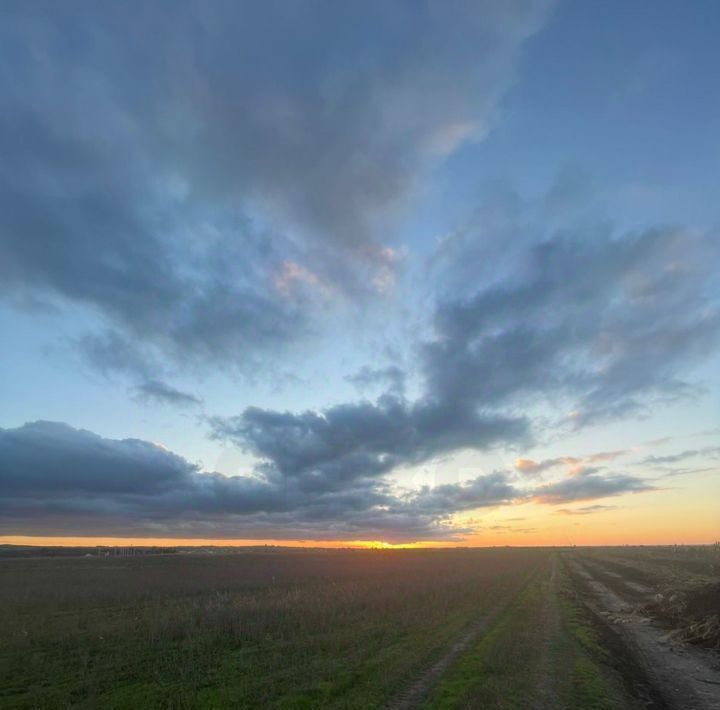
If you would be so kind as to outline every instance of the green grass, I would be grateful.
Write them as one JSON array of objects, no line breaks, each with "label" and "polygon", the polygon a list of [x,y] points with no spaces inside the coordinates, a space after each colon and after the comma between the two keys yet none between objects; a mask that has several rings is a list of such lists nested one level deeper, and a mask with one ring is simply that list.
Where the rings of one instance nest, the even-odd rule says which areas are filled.
[{"label": "green grass", "polygon": [[620,682],[607,662],[608,658],[592,625],[571,593],[569,583],[558,562],[555,582],[548,563],[496,620],[489,629],[451,668],[439,684],[426,704],[426,708],[483,708],[510,710],[536,707],[539,700],[547,707],[556,709],[612,710],[616,708],[633,707],[633,702],[624,697]]},{"label": "green grass", "polygon": [[620,575],[624,578],[647,585],[661,588],[672,587],[679,589],[697,587],[716,581],[720,573],[720,543],[713,545],[691,546],[635,547],[580,549],[574,553],[579,559],[601,563],[604,568]]},{"label": "green grass", "polygon": [[[501,549],[459,550],[260,552],[225,555],[180,555],[115,559],[58,558],[0,559],[0,706],[3,710],[75,708],[129,709],[150,708],[378,708],[434,664],[485,610],[505,607],[484,632],[447,671],[427,699],[427,708],[528,708],[603,710],[635,707],[598,630],[577,598],[558,553],[542,550]],[[664,548],[570,550],[565,554],[602,562],[631,580],[665,584],[676,577],[691,585],[701,577],[713,550]]]},{"label": "green grass", "polygon": [[571,708],[587,708],[587,710],[610,710],[614,708],[633,705],[629,699],[622,700],[621,681],[611,669],[611,660],[586,612],[576,599],[566,575],[561,572],[559,603],[562,620],[563,636],[561,643],[560,661],[570,672],[563,692],[562,707]]},{"label": "green grass", "polygon": [[518,597],[499,617],[477,643],[456,662],[440,683],[427,704],[426,708],[444,708],[463,707],[469,704],[491,708],[516,708],[527,707],[526,701],[534,687],[533,674],[530,667],[537,658],[536,652],[538,640],[535,625],[535,620],[542,602],[542,591],[539,579],[534,578]]},{"label": "green grass", "polygon": [[544,552],[488,550],[484,551],[451,551],[357,552],[258,559],[240,555],[210,558],[134,559],[110,564],[101,560],[16,560],[0,563],[0,708],[15,708],[260,708],[376,708],[441,652],[481,610],[517,587]]}]

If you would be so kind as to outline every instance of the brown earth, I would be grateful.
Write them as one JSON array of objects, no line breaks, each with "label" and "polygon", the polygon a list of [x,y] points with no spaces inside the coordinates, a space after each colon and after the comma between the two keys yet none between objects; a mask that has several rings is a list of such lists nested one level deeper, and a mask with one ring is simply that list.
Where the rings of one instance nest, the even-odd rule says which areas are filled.
[{"label": "brown earth", "polygon": [[687,642],[701,636],[701,641],[712,640],[715,627],[713,617],[718,601],[718,584],[666,597],[645,579],[642,583],[624,578],[610,565],[601,560],[567,556],[564,561],[581,599],[603,629],[606,642],[619,661],[618,666],[629,683],[648,708],[666,708],[670,710],[717,710],[720,706],[720,656],[711,650],[693,645]]},{"label": "brown earth", "polygon": [[659,619],[672,628],[678,639],[718,651],[720,647],[720,583],[714,583],[687,591],[668,591],[656,594],[652,600],[644,606],[644,611],[653,617]]}]

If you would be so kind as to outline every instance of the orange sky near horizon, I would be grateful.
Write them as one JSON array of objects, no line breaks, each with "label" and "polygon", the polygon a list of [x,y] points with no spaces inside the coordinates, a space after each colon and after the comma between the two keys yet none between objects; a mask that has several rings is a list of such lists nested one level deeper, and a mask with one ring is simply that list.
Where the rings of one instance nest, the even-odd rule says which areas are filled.
[{"label": "orange sky near horizon", "polygon": [[382,541],[346,540],[341,541],[309,540],[239,539],[163,538],[152,538],[130,537],[125,538],[111,537],[47,536],[8,535],[0,537],[0,544],[47,546],[65,546],[69,547],[82,546],[156,546],[161,547],[186,546],[251,547],[273,546],[293,548],[327,548],[331,549],[363,547],[394,548],[443,547],[460,546],[457,542],[450,543],[444,542],[406,543],[394,545]]},{"label": "orange sky near horizon", "polygon": [[[570,544],[559,539],[545,541],[524,539],[520,536],[499,536],[489,539],[469,539],[464,542],[427,541],[423,542],[394,544],[381,541],[350,541],[232,540],[152,538],[109,538],[63,537],[0,536],[0,544],[48,547],[93,547],[97,546],[110,547],[175,547],[260,547],[264,546],[294,548],[357,549],[439,549],[459,547],[566,547]],[[626,542],[621,539],[608,538],[604,541],[593,542],[581,540],[571,544],[582,547],[624,546],[629,545],[709,545],[717,541],[709,538],[677,542],[670,539],[643,539]]]},{"label": "orange sky near horizon", "polygon": [[[678,534],[678,523],[667,519],[656,519],[648,525],[646,511],[635,511],[639,519],[631,528],[624,519],[585,521],[579,522],[572,516],[555,515],[547,527],[527,532],[523,529],[491,530],[480,531],[461,540],[447,541],[423,541],[395,544],[380,540],[221,539],[177,538],[46,536],[8,535],[0,537],[0,544],[52,546],[211,546],[233,547],[248,546],[255,547],[263,545],[296,548],[310,547],[317,548],[434,548],[515,546],[519,547],[568,546],[618,546],[627,545],[712,544],[720,539],[720,524],[705,517],[689,518],[683,526],[683,534]],[[597,517],[609,517],[612,513],[605,513]]]}]

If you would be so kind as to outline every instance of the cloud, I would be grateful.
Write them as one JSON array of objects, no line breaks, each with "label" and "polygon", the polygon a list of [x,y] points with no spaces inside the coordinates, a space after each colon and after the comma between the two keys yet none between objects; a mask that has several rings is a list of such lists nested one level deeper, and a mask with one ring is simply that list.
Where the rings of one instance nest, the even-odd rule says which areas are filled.
[{"label": "cloud", "polygon": [[156,380],[149,380],[139,385],[136,389],[137,395],[140,399],[161,404],[167,404],[179,406],[194,406],[202,404],[202,400],[196,396],[190,393],[184,392],[173,387],[164,382]]},{"label": "cloud", "polygon": [[333,292],[332,288],[323,282],[321,278],[307,268],[292,261],[285,261],[282,262],[278,270],[273,279],[274,286],[284,297],[288,298],[295,297],[300,289],[307,289],[316,292],[327,298],[331,296]]},{"label": "cloud", "polygon": [[648,447],[661,446],[670,442],[674,438],[669,436],[664,436],[666,437],[662,437],[655,439],[646,441],[643,445]]},{"label": "cloud", "polygon": [[598,504],[571,509],[565,508],[557,509],[554,513],[562,515],[586,515],[618,509],[618,506]]},{"label": "cloud", "polygon": [[[176,3],[170,16],[158,5],[137,16],[107,4],[25,3],[9,8],[0,35],[4,50],[0,63],[0,296],[10,302],[45,303],[92,326],[72,342],[99,371],[131,377],[138,395],[152,401],[194,406],[199,398],[167,384],[179,369],[255,372],[317,335],[338,303],[365,304],[392,293],[405,251],[391,236],[428,175],[460,146],[484,137],[512,80],[522,47],[547,17],[548,3],[460,2],[451,6],[372,1],[353,5],[322,1],[301,8],[284,2]],[[442,240],[430,258],[427,298],[417,308],[423,335],[402,345],[417,356],[413,364],[365,367],[347,379],[380,397],[297,413],[250,406],[209,420],[214,437],[241,446],[259,459],[253,476],[229,478],[202,472],[180,457],[168,458],[149,442],[105,440],[92,434],[41,422],[2,433],[13,462],[4,479],[25,513],[75,510],[179,530],[182,516],[193,529],[334,534],[455,535],[447,516],[471,506],[500,505],[529,495],[539,502],[582,500],[653,489],[644,480],[622,473],[605,474],[593,464],[621,457],[626,450],[540,460],[518,458],[514,469],[533,476],[565,465],[574,478],[524,490],[508,472],[401,496],[387,482],[391,471],[464,449],[521,448],[545,434],[643,414],[657,404],[697,394],[692,368],[717,350],[720,316],[714,268],[720,243],[715,232],[663,226],[630,233],[579,221],[577,176],[569,172],[535,205],[508,191],[496,195]],[[117,491],[94,489],[96,472],[117,477]],[[659,466],[696,453],[646,458]],[[405,382],[419,383],[418,395],[406,396]],[[35,472],[21,483],[23,466]]]},{"label": "cloud", "polygon": [[297,414],[248,407],[240,416],[226,418],[216,417],[210,420],[214,437],[242,446],[261,459],[260,467],[271,475],[294,478],[309,490],[316,486],[341,486],[351,481],[380,477],[399,465],[420,462],[441,454],[464,448],[482,449],[505,443],[523,440],[527,435],[527,422],[524,418],[487,414],[470,407],[421,399],[413,404],[402,398],[385,394],[376,403],[362,402],[339,405],[320,412],[310,411]]},{"label": "cloud", "polygon": [[681,452],[664,456],[657,456],[651,455],[637,462],[637,465],[661,465],[678,463],[687,459],[701,456],[705,456],[711,458],[720,458],[720,447],[716,446],[710,446],[699,449],[686,450]]},{"label": "cloud", "polygon": [[403,396],[405,391],[405,385],[406,375],[405,371],[396,365],[391,365],[381,368],[375,368],[364,366],[354,374],[346,377],[346,380],[357,386],[361,392],[374,387],[382,386],[386,387],[389,393],[398,396]]},{"label": "cloud", "polygon": [[[586,233],[561,232],[544,235],[542,224],[508,225],[513,240],[498,227],[496,240],[492,230],[478,218],[442,243],[437,259],[441,289],[435,316],[435,338],[422,347],[427,386],[437,399],[482,402],[485,407],[531,406],[552,402],[566,406],[568,424],[577,427],[642,412],[650,403],[690,396],[697,390],[681,376],[716,348],[720,331],[720,307],[710,283],[713,277],[709,264],[718,259],[717,235],[680,229],[655,229],[620,236],[600,227]],[[509,244],[509,254],[498,254],[499,245]],[[532,237],[514,232],[524,227]]]},{"label": "cloud", "polygon": [[714,436],[720,435],[720,427],[715,428],[701,431],[693,435],[697,437]]},{"label": "cloud", "polygon": [[162,5],[145,6],[140,14],[106,3],[39,3],[6,7],[0,37],[3,47],[0,100],[0,295],[13,303],[31,298],[70,309],[83,305],[129,353],[119,357],[100,342],[85,343],[103,370],[136,368],[144,377],[152,363],[252,370],[311,334],[328,307],[326,295],[335,291],[355,300],[389,288],[399,253],[382,239],[428,172],[464,142],[483,138],[499,100],[511,83],[521,46],[542,24],[549,3],[531,0],[508,7],[502,2],[460,2],[451,7],[373,1],[352,5],[321,1],[300,7],[281,2],[174,3],[171,14]]},{"label": "cloud", "polygon": [[644,479],[620,473],[604,475],[592,471],[565,479],[561,481],[547,484],[539,487],[533,492],[533,498],[536,502],[546,504],[558,504],[570,502],[591,500],[633,493],[652,491],[658,489]]},{"label": "cloud", "polygon": [[273,524],[276,532],[295,533],[293,526],[306,527],[308,518],[321,526],[326,518],[341,520],[346,513],[356,517],[385,499],[381,492],[374,495],[368,490],[346,491],[330,497],[318,496],[310,498],[292,486],[248,476],[229,477],[214,473],[201,473],[197,466],[157,445],[145,441],[105,439],[90,432],[51,422],[35,422],[13,430],[3,430],[0,436],[0,485],[5,530],[34,531],[50,526],[56,532],[125,534],[194,535],[214,531],[223,536],[250,534],[254,530],[267,531]]},{"label": "cloud", "polygon": [[86,334],[77,338],[73,344],[82,358],[104,376],[109,377],[116,373],[120,373],[136,377],[147,377],[160,369],[158,365],[150,359],[148,355],[138,343],[131,341],[112,331],[101,333]]},{"label": "cloud", "polygon": [[583,464],[608,461],[613,460],[626,454],[630,450],[616,450],[614,451],[600,452],[594,453],[584,457],[579,457],[567,456],[545,459],[538,461],[532,459],[517,457],[514,463],[514,468],[519,472],[530,475],[536,475],[560,466],[565,466],[569,474],[576,475],[591,468]]},{"label": "cloud", "polygon": [[422,540],[440,538],[453,539],[470,530],[450,523],[449,516],[453,511],[506,503],[516,492],[499,473],[461,485],[422,490],[411,495],[395,496],[384,481],[366,478],[346,479],[341,487],[329,476],[310,485],[291,470],[248,476],[229,476],[206,472],[158,444],[135,439],[113,440],[60,423],[39,421],[14,429],[0,430],[0,531],[9,534],[52,534],[213,537]]},{"label": "cloud", "polygon": [[610,461],[630,453],[630,449],[620,449],[617,450],[594,453],[587,457],[587,460],[592,463],[604,461]]},{"label": "cloud", "polygon": [[14,429],[1,430],[0,445],[2,449],[2,492],[6,499],[14,496],[31,497],[57,492],[69,497],[108,493],[143,494],[148,495],[171,489],[188,479],[197,470],[185,460],[161,447],[146,441],[133,439],[117,440],[104,439],[88,431],[75,429],[60,423],[39,421]]},{"label": "cloud", "polygon": [[520,457],[515,459],[514,468],[519,472],[530,475],[537,475],[545,471],[562,465],[572,467],[581,463],[583,459],[575,457],[559,457],[537,461],[530,459]]},{"label": "cloud", "polygon": [[665,478],[669,478],[693,474],[706,473],[710,472],[717,473],[719,469],[716,467],[711,466],[709,467],[704,467],[684,468],[680,467],[662,468],[658,469],[663,472],[659,476],[660,479]]},{"label": "cloud", "polygon": [[[679,376],[714,348],[720,334],[720,308],[710,286],[716,242],[710,234],[660,228],[636,234],[617,235],[604,231],[587,236],[562,234],[521,244],[502,281],[473,279],[474,293],[461,298],[462,287],[448,278],[434,314],[434,337],[420,344],[419,374],[424,384],[424,394],[412,402],[388,393],[375,403],[350,403],[319,411],[297,414],[250,408],[238,416],[212,420],[214,435],[251,450],[271,469],[298,476],[310,487],[314,480],[339,482],[384,475],[396,467],[459,450],[528,445],[535,433],[534,421],[524,413],[541,403],[562,401],[576,414],[563,425],[577,428],[642,412],[649,403],[685,396],[694,389]],[[612,460],[626,454],[624,450],[598,452],[585,458],[561,457],[538,462],[520,458],[515,468],[531,475],[565,464],[578,481],[557,483],[546,491],[547,497],[611,495],[643,489],[644,484],[631,476],[601,477],[593,463]],[[454,257],[468,263],[479,256],[462,248]]]},{"label": "cloud", "polygon": [[419,493],[413,495],[409,504],[414,510],[429,514],[445,516],[452,512],[458,512],[500,505],[507,505],[517,498],[522,497],[522,492],[510,485],[506,472],[495,472],[462,483],[442,485],[422,488]]},{"label": "cloud", "polygon": [[394,489],[382,475],[388,468],[368,453],[370,465],[354,451],[337,467],[335,455],[328,457],[329,440],[311,426],[303,434],[296,432],[284,456],[275,453],[275,466],[260,466],[253,475],[231,476],[201,471],[199,467],[158,444],[136,439],[111,440],[61,423],[37,421],[14,429],[0,429],[0,532],[7,534],[102,535],[176,537],[310,539],[381,539],[391,541],[460,540],[478,526],[453,522],[453,514],[531,501],[552,504],[655,489],[639,479],[617,474],[604,477],[592,472],[558,483],[529,489],[516,487],[506,470],[483,474],[462,482],[408,491]]}]

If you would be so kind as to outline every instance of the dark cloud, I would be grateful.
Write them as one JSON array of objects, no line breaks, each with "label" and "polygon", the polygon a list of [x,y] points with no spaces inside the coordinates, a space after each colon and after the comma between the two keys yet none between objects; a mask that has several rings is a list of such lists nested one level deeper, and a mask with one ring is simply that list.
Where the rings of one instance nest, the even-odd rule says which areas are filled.
[{"label": "dark cloud", "polygon": [[460,2],[449,8],[405,2],[346,4],[321,1],[300,5],[283,2],[164,2],[129,7],[110,2],[7,2],[2,9],[0,75],[0,294],[15,302],[32,299],[88,307],[132,353],[114,353],[100,342],[85,344],[102,369],[135,367],[146,377],[147,362],[253,368],[307,334],[328,293],[366,294],[390,282],[398,255],[386,242],[390,217],[405,203],[421,176],[465,141],[483,137],[499,98],[510,83],[521,43],[541,26],[546,2],[529,0],[511,7],[499,2]]},{"label": "dark cloud", "polygon": [[467,383],[474,383],[483,401],[516,402],[563,407],[576,427],[645,410],[648,404],[698,392],[683,376],[717,346],[720,329],[720,310],[710,264],[719,258],[716,233],[677,228],[657,228],[623,235],[605,224],[576,221],[563,223],[547,220],[536,204],[523,202],[515,193],[502,192],[483,202],[470,220],[442,241],[432,263],[439,303],[436,318],[436,339],[425,349],[430,385],[441,392],[473,396]]},{"label": "dark cloud", "polygon": [[[256,371],[318,331],[337,302],[364,303],[391,284],[403,249],[389,236],[423,177],[464,142],[482,138],[512,77],[520,47],[543,21],[547,3],[459,2],[451,6],[374,0],[352,5],[321,0],[302,5],[274,2],[157,3],[129,10],[111,2],[7,3],[0,34],[0,296],[14,303],[44,303],[93,325],[74,344],[100,371],[133,377],[137,394],[151,401],[193,405],[200,400],[167,384],[179,368]],[[644,480],[621,473],[606,474],[592,465],[627,453],[618,450],[579,458],[519,459],[516,469],[533,475],[567,465],[575,477],[522,492],[507,472],[400,496],[386,478],[392,470],[465,449],[526,446],[557,423],[572,428],[646,412],[654,404],[696,394],[691,368],[716,349],[720,327],[715,268],[719,255],[717,234],[665,227],[624,234],[605,226],[564,222],[588,188],[567,172],[537,207],[506,190],[440,242],[429,268],[431,327],[419,342],[402,344],[417,355],[414,372],[396,365],[364,368],[348,379],[361,388],[382,387],[380,398],[298,413],[252,407],[209,420],[215,437],[241,446],[259,459],[253,476],[228,477],[206,472],[146,441],[111,441],[61,425],[39,423],[3,432],[3,484],[16,520],[56,520],[70,512],[158,529],[342,535],[432,537],[458,534],[447,518],[454,512],[530,497],[548,503],[590,499],[654,489]],[[694,452],[645,459],[646,464],[673,463]],[[405,396],[405,381],[420,382],[419,395]],[[557,413],[549,424],[534,417],[549,407]]]},{"label": "dark cloud", "polygon": [[131,341],[112,331],[107,331],[103,333],[86,334],[76,339],[73,343],[81,357],[107,378],[115,373],[120,373],[136,377],[148,377],[160,369],[158,365],[152,361],[147,352],[135,342]]},{"label": "dark cloud", "polygon": [[321,494],[311,499],[293,486],[253,477],[230,477],[214,473],[200,473],[196,466],[158,445],[145,441],[104,439],[90,432],[51,422],[35,422],[13,430],[3,430],[0,435],[0,488],[2,492],[2,512],[6,530],[30,531],[47,526],[59,526],[55,532],[119,532],[135,535],[154,530],[155,534],[194,535],[203,530],[213,530],[228,535],[269,527],[269,515],[278,531],[308,519],[316,521],[366,511],[385,499],[382,491],[346,490],[329,498]]},{"label": "dark cloud", "polygon": [[157,444],[134,439],[112,440],[56,422],[34,422],[15,429],[0,430],[0,532],[19,534],[92,534],[209,537],[260,537],[331,539],[378,539],[399,540],[451,538],[468,531],[448,523],[451,511],[504,503],[515,493],[498,473],[462,486],[425,489],[414,495],[397,497],[382,480],[347,480],[339,487],[329,476],[308,486],[289,470],[279,475],[233,476],[200,472],[197,466]]},{"label": "dark cloud", "polygon": [[[655,489],[640,479],[618,474],[606,476],[590,473],[535,489],[519,489],[512,483],[510,473],[498,471],[458,483],[426,487],[413,491],[396,491],[382,476],[382,471],[360,462],[359,474],[350,477],[351,466],[341,466],[344,477],[336,479],[337,470],[325,468],[327,442],[308,429],[304,443],[292,442],[287,458],[278,457],[284,467],[261,467],[251,476],[228,476],[200,471],[198,467],[160,445],[136,439],[114,440],[55,422],[34,422],[15,429],[0,430],[0,532],[7,534],[45,534],[253,538],[362,539],[405,540],[458,539],[475,529],[454,524],[452,514],[528,501],[551,503],[590,499]],[[302,465],[298,465],[298,445],[302,451]]]},{"label": "dark cloud", "polygon": [[149,380],[139,385],[136,389],[136,394],[140,399],[161,404],[167,404],[181,406],[194,406],[202,404],[202,400],[193,394],[179,390],[162,381],[154,380]]},{"label": "dark cloud", "polygon": [[[695,389],[680,376],[716,346],[720,329],[720,308],[710,286],[713,275],[710,265],[718,260],[716,235],[677,229],[656,229],[637,234],[616,235],[606,230],[587,234],[558,233],[533,239],[521,234],[510,247],[512,262],[495,254],[496,245],[484,225],[473,223],[456,236],[458,244],[443,244],[446,274],[435,319],[436,339],[422,347],[428,389],[437,399],[481,402],[486,406],[528,405],[547,401],[564,403],[575,427],[640,411],[650,402],[690,395]],[[501,276],[488,275],[487,284],[463,297],[452,296],[451,285],[457,294],[467,290],[464,273],[476,266],[474,284],[482,277],[488,261]],[[462,272],[450,267],[456,261],[462,261]]]},{"label": "dark cloud", "polygon": [[484,476],[479,476],[472,480],[456,484],[446,484],[433,487],[424,487],[417,493],[413,495],[409,504],[414,510],[429,514],[445,516],[452,512],[466,511],[486,507],[510,504],[514,499],[523,497],[523,493],[510,484],[507,474],[503,472],[495,472]]},{"label": "dark cloud", "polygon": [[590,470],[554,483],[547,484],[539,487],[533,492],[533,499],[537,502],[547,504],[559,504],[571,502],[598,499],[632,493],[636,493],[657,490],[654,486],[644,479],[620,473],[601,474],[594,470]]},{"label": "dark cloud", "polygon": [[[563,234],[525,244],[501,282],[482,285],[473,295],[453,300],[446,294],[439,302],[435,316],[435,338],[420,345],[420,369],[426,392],[415,403],[387,394],[374,403],[340,405],[324,411],[293,414],[250,408],[238,417],[213,420],[214,435],[247,448],[263,460],[265,465],[302,478],[307,484],[379,476],[404,463],[414,463],[462,448],[485,449],[498,445],[527,443],[533,432],[530,418],[515,414],[541,402],[564,402],[572,415],[566,419],[574,428],[639,412],[650,402],[687,395],[693,388],[679,376],[715,346],[720,332],[720,307],[709,293],[716,242],[709,235],[676,230],[654,230],[621,236],[603,232],[583,238]],[[625,450],[596,453],[585,461],[566,456],[541,462],[524,460],[525,472],[536,474],[561,464],[573,467],[576,478],[558,485],[558,496],[592,494],[593,486],[609,491],[633,490],[634,478],[596,478],[594,462],[611,460],[625,454]],[[470,260],[475,256],[465,248],[455,257]]]},{"label": "dark cloud", "polygon": [[61,492],[67,496],[110,493],[151,494],[174,488],[180,482],[185,481],[196,469],[183,459],[150,442],[134,439],[116,440],[104,439],[88,431],[75,429],[65,424],[39,421],[14,429],[1,430],[0,439],[2,468],[1,477],[3,497],[18,496],[34,497],[53,492]]},{"label": "dark cloud", "polygon": [[341,405],[319,412],[291,413],[249,408],[238,417],[211,419],[214,436],[246,448],[262,460],[261,467],[271,475],[295,478],[305,487],[323,486],[341,486],[358,479],[378,477],[403,464],[417,463],[441,454],[464,448],[482,449],[509,442],[521,441],[528,436],[528,422],[523,418],[484,413],[476,408],[426,400],[410,403],[399,397],[384,395],[376,403],[364,402]]}]

